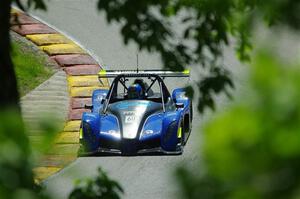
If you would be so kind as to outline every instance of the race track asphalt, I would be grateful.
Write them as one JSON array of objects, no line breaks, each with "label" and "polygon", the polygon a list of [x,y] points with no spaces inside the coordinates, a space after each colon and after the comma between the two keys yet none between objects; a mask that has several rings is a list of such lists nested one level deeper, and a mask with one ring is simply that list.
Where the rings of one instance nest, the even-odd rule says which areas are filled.
[{"label": "race track asphalt", "polygon": [[[51,177],[45,182],[47,190],[54,194],[58,198],[66,198],[73,186],[74,180],[81,178],[94,176],[97,172],[97,168],[100,166],[108,173],[110,177],[119,181],[125,190],[125,198],[147,199],[152,198],[158,199],[175,198],[177,195],[176,180],[173,176],[176,165],[180,164],[195,169],[201,169],[200,164],[201,160],[199,150],[201,143],[201,127],[202,121],[199,115],[195,113],[193,124],[193,130],[186,147],[183,155],[179,156],[152,156],[120,157],[89,157],[79,158],[74,162],[58,174]],[[119,32],[120,27],[116,24],[108,25],[106,21],[103,13],[99,13],[96,9],[96,0],[51,0],[48,4],[48,12],[36,11],[31,11],[30,13],[61,31],[77,41],[94,55],[105,69],[125,69],[121,67],[126,66],[126,69],[135,69],[136,65],[136,57],[137,49],[135,45],[131,43],[127,46],[124,45],[122,38]],[[141,69],[157,69],[162,68],[162,64],[158,55],[145,52],[139,52],[139,64]],[[238,62],[231,51],[224,53],[226,54],[224,62],[231,67],[238,68]],[[170,80],[169,84],[173,87],[179,86],[178,80]],[[192,77],[193,81],[198,77]]]}]

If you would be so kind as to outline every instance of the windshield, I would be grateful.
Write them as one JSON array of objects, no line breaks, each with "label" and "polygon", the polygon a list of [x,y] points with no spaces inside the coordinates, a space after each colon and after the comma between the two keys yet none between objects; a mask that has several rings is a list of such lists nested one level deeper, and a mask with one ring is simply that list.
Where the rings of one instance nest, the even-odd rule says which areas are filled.
[{"label": "windshield", "polygon": [[110,98],[109,103],[112,103],[124,100],[149,100],[155,102],[162,103],[162,97],[163,95],[164,99],[170,97],[170,95],[167,89],[161,80],[156,77],[119,77],[114,80],[114,81],[111,88],[110,94],[111,94]]}]

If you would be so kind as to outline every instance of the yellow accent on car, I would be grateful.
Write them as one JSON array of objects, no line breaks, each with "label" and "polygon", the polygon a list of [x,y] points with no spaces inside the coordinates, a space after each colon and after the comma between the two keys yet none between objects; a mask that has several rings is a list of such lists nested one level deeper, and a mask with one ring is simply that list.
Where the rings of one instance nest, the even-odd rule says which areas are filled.
[{"label": "yellow accent on car", "polygon": [[177,137],[180,138],[182,137],[182,127],[180,127],[178,128]]},{"label": "yellow accent on car", "polygon": [[79,139],[82,139],[83,137],[83,132],[82,128],[80,128],[79,135]]},{"label": "yellow accent on car", "polygon": [[187,69],[183,71],[183,74],[190,74],[190,70]]},{"label": "yellow accent on car", "polygon": [[102,76],[105,75],[106,75],[106,70],[100,70],[98,74]]}]

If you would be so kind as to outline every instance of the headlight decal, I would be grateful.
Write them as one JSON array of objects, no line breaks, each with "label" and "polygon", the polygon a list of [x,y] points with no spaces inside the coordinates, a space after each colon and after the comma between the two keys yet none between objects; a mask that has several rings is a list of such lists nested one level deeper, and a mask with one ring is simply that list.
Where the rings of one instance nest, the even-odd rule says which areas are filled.
[{"label": "headlight decal", "polygon": [[147,118],[147,120],[146,120],[140,136],[140,138],[142,137],[146,137],[159,134],[161,133],[162,123],[161,115],[157,114],[158,115],[153,115]]},{"label": "headlight decal", "polygon": [[100,134],[107,136],[110,136],[115,138],[120,139],[121,137],[120,129],[118,120],[114,115],[110,115],[109,113],[109,115],[102,117],[101,121],[101,129]]}]

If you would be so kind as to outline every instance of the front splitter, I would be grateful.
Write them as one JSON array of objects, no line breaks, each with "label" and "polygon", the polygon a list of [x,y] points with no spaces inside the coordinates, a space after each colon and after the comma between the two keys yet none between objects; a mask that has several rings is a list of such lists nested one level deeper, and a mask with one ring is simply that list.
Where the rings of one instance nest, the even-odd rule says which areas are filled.
[{"label": "front splitter", "polygon": [[181,146],[179,147],[177,147],[176,151],[167,151],[159,147],[148,149],[142,149],[132,153],[127,153],[117,149],[99,148],[95,151],[91,152],[81,152],[80,151],[79,156],[98,156],[96,155],[103,156],[101,155],[107,156],[112,155],[129,156],[148,155],[181,155],[183,152],[183,147]]}]

